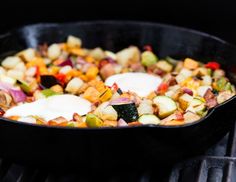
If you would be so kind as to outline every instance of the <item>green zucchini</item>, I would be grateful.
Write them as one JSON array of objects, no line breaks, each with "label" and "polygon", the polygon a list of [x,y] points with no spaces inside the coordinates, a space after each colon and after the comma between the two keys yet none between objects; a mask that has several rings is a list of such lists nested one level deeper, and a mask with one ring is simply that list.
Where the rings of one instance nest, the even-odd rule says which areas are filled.
[{"label": "green zucchini", "polygon": [[143,114],[145,115],[141,115],[138,120],[140,123],[145,124],[153,124],[158,125],[160,123],[160,119],[155,115],[151,114]]},{"label": "green zucchini", "polygon": [[131,122],[139,120],[138,119],[138,115],[137,106],[136,108],[135,103],[125,103],[123,104],[124,103],[120,104],[112,105],[112,106],[116,111],[118,115],[118,119],[120,119],[121,118],[127,122]]},{"label": "green zucchini", "polygon": [[177,106],[174,100],[173,101],[170,97],[166,96],[156,96],[153,101],[155,105],[156,104],[158,106],[159,110],[159,114],[158,114],[160,118],[163,118],[168,116],[172,114],[176,109],[177,111]]},{"label": "green zucchini", "polygon": [[158,60],[157,56],[152,52],[150,51],[146,51],[142,53],[141,58],[141,62],[143,65],[148,67],[149,66],[155,64]]}]

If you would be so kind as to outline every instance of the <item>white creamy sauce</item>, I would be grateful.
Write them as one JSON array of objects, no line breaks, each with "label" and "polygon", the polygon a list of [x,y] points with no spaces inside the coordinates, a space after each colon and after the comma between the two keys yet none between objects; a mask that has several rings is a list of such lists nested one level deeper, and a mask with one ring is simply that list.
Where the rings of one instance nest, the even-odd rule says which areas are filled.
[{"label": "white creamy sauce", "polygon": [[123,91],[129,91],[134,92],[138,95],[142,97],[148,96],[151,92],[156,90],[159,85],[161,84],[162,80],[159,76],[156,76],[145,73],[122,73],[124,74],[119,74],[111,76],[106,79],[105,83],[107,86],[111,86],[115,83],[117,83],[118,87]]},{"label": "white creamy sauce", "polygon": [[6,111],[5,115],[3,115],[7,117],[12,116],[17,116],[24,117],[28,116],[33,115],[41,117],[47,121],[61,116],[67,119],[67,120],[71,120],[73,116],[74,113],[79,113],[77,114],[82,115],[86,114],[91,111],[91,103],[87,100],[77,96],[68,94],[64,94],[66,95],[57,95],[46,98],[37,100],[31,103],[27,103],[17,106],[14,107]]}]

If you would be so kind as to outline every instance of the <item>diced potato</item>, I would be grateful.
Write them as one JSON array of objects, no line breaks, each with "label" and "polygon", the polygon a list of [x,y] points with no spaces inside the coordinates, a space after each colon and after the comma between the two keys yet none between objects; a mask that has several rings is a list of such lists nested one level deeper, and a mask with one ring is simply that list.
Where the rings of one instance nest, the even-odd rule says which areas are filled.
[{"label": "diced potato", "polygon": [[198,115],[192,112],[189,111],[184,114],[184,119],[185,123],[191,123],[200,119],[201,117]]},{"label": "diced potato", "polygon": [[180,73],[176,76],[176,80],[178,84],[183,82],[184,81],[188,78],[192,76],[192,71],[191,71],[187,69],[183,68],[184,69],[181,69]]},{"label": "diced potato", "polygon": [[210,86],[200,86],[199,88],[198,86],[197,93],[198,95],[202,97],[203,97],[208,89],[211,89],[212,91],[212,87]]},{"label": "diced potato", "polygon": [[84,98],[92,102],[96,102],[100,100],[99,99],[100,94],[96,89],[92,87],[88,87],[85,91],[83,95]]},{"label": "diced potato", "polygon": [[184,67],[188,69],[194,69],[198,68],[199,64],[198,62],[190,58],[186,58],[184,61]]},{"label": "diced potato", "polygon": [[83,84],[84,83],[81,79],[76,77],[77,78],[72,78],[74,79],[70,80],[65,89],[67,92],[74,94],[76,94],[79,90]]},{"label": "diced potato", "polygon": [[6,58],[2,61],[2,66],[5,68],[9,69],[13,69],[16,65],[22,61],[19,57],[15,56],[10,56]]},{"label": "diced potato", "polygon": [[48,49],[48,57],[53,60],[58,58],[59,57],[61,53],[61,49],[59,45],[57,44],[53,44],[49,46]]},{"label": "diced potato", "polygon": [[139,62],[140,58],[140,52],[138,48],[134,46],[131,46],[131,47],[124,49],[120,51],[116,54],[118,63],[122,65],[123,66],[128,66],[130,64],[134,63]]},{"label": "diced potato", "polygon": [[220,78],[224,76],[225,76],[225,71],[221,69],[218,69],[214,71],[213,74],[213,78],[217,78],[215,79]]},{"label": "diced potato", "polygon": [[5,75],[6,74],[6,70],[2,67],[0,65],[0,75]]},{"label": "diced potato", "polygon": [[193,76],[203,76],[208,75],[208,71],[207,68],[201,67],[196,69],[193,71]]},{"label": "diced potato", "polygon": [[60,69],[59,73],[66,74],[73,69],[72,68],[71,66],[67,65],[68,66],[64,66]]},{"label": "diced potato", "polygon": [[138,109],[139,116],[145,114],[153,114],[153,111],[152,102],[153,101],[149,100],[146,99],[142,101],[137,109]]},{"label": "diced potato", "polygon": [[36,56],[35,51],[33,48],[29,48],[19,53],[19,55],[23,57],[24,60],[28,62],[33,60],[35,57]]},{"label": "diced potato", "polygon": [[100,60],[104,58],[106,57],[104,56],[106,56],[104,52],[101,48],[98,47],[90,51],[89,55],[96,59],[96,60]]},{"label": "diced potato", "polygon": [[179,100],[179,103],[180,107],[184,110],[186,110],[191,102],[192,102],[193,98],[193,97],[188,94],[182,94],[184,95],[180,96],[178,102]]},{"label": "diced potato", "polygon": [[160,69],[166,72],[171,72],[173,68],[173,65],[172,65],[166,61],[161,60],[157,62],[156,66]]},{"label": "diced potato", "polygon": [[211,76],[207,75],[206,75],[202,77],[202,85],[206,86],[210,86],[212,84],[212,80]]},{"label": "diced potato", "polygon": [[109,105],[109,102],[105,102],[98,106],[94,112],[94,114],[98,116],[100,118],[104,120],[114,120],[116,121],[118,117],[117,113],[111,105]]},{"label": "diced potato", "polygon": [[104,52],[106,57],[109,57],[115,60],[117,59],[117,58],[116,54],[110,51],[106,51]]},{"label": "diced potato", "polygon": [[26,71],[26,67],[24,63],[22,62],[18,63],[14,68],[14,70],[16,70],[24,72]]},{"label": "diced potato", "polygon": [[22,80],[24,76],[24,73],[22,71],[14,70],[10,70],[8,71],[7,72],[7,76],[8,76],[15,79],[20,80]]},{"label": "diced potato", "polygon": [[89,80],[95,79],[97,75],[99,72],[98,68],[94,66],[93,66],[89,68],[86,73],[86,76],[88,79]]},{"label": "diced potato", "polygon": [[52,86],[50,89],[51,90],[56,93],[62,94],[63,93],[63,89],[62,86],[61,86],[57,84],[57,85]]},{"label": "diced potato", "polygon": [[31,76],[32,77],[36,74],[37,70],[37,68],[35,67],[29,67],[26,71],[26,73],[25,71],[26,76]]},{"label": "diced potato", "polygon": [[222,93],[221,91],[217,97],[217,101],[219,105],[220,104],[229,99],[233,96],[235,95],[229,91],[223,91]]},{"label": "diced potato", "polygon": [[8,83],[14,85],[16,83],[16,79],[13,78],[5,75],[0,75],[0,81],[3,82]]},{"label": "diced potato", "polygon": [[81,39],[77,37],[70,35],[69,35],[67,39],[67,45],[70,47],[81,47],[82,43]]}]

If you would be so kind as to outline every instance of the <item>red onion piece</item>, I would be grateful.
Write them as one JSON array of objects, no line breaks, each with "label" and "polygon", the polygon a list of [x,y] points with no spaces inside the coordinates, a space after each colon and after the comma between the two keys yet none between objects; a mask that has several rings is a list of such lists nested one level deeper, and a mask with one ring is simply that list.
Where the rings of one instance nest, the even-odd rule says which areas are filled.
[{"label": "red onion piece", "polygon": [[67,65],[72,67],[73,69],[73,64],[70,58],[69,58],[60,64],[58,65],[61,66],[67,66]]},{"label": "red onion piece", "polygon": [[20,102],[24,102],[26,100],[26,96],[23,91],[19,90],[10,89],[9,92],[11,95],[13,99],[16,103]]},{"label": "red onion piece", "polygon": [[128,126],[127,122],[121,118],[118,120],[118,124],[116,125],[121,126]]},{"label": "red onion piece", "polygon": [[121,103],[127,104],[125,103],[130,103],[131,102],[129,98],[122,97],[118,97],[120,98],[115,99],[110,102],[110,105],[123,104]]},{"label": "red onion piece", "polygon": [[193,96],[193,91],[192,90],[187,88],[183,88],[183,92],[192,96]]}]

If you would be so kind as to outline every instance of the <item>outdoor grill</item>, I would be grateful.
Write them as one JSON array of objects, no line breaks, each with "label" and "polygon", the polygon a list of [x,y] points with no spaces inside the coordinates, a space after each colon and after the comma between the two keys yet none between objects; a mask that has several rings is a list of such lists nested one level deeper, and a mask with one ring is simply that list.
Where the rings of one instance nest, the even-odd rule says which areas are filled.
[{"label": "outdoor grill", "polygon": [[0,181],[4,182],[70,182],[79,181],[83,182],[92,181],[115,182],[133,181],[136,182],[185,182],[236,182],[236,121],[233,129],[215,146],[209,149],[206,153],[201,156],[181,162],[170,167],[166,167],[158,166],[155,168],[144,170],[131,170],[133,169],[124,170],[120,167],[121,170],[115,171],[101,168],[101,170],[94,172],[90,169],[86,169],[82,171],[64,172],[59,171],[57,172],[52,172],[42,169],[34,167],[15,164],[13,161],[9,161],[2,159],[0,165]]}]

